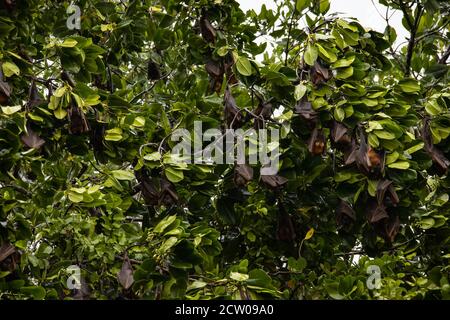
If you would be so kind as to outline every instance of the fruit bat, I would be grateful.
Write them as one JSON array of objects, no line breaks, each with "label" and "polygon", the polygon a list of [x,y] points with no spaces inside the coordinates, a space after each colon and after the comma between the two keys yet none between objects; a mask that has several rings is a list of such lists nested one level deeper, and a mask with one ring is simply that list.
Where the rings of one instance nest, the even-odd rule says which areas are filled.
[{"label": "fruit bat", "polygon": [[261,181],[264,185],[270,189],[275,190],[277,190],[284,186],[288,181],[288,179],[278,175],[261,175]]},{"label": "fruit bat", "polygon": [[215,41],[216,36],[216,32],[214,28],[211,24],[206,15],[201,15],[200,22],[199,21],[201,34],[204,40],[209,43],[214,43]]},{"label": "fruit bat", "polygon": [[244,187],[247,183],[253,179],[253,168],[246,164],[237,164],[234,169],[234,182],[236,186]]},{"label": "fruit bat", "polygon": [[229,88],[227,88],[225,92],[224,99],[224,112],[225,118],[228,128],[230,128],[235,129],[240,127],[241,126],[241,122],[243,119],[242,115],[231,92]]},{"label": "fruit bat", "polygon": [[448,171],[450,165],[450,161],[446,158],[442,151],[437,148],[433,143],[430,127],[430,120],[427,116],[423,121],[423,124],[421,132],[421,136],[424,142],[424,148],[426,152],[430,155],[435,166],[437,170],[440,175],[445,175]]},{"label": "fruit bat", "polygon": [[310,77],[313,84],[316,85],[323,83],[331,79],[331,72],[326,68],[316,61],[310,70]]},{"label": "fruit bat", "polygon": [[314,155],[324,155],[326,152],[326,140],[321,129],[318,129],[316,126],[313,131],[308,141],[308,150]]},{"label": "fruit bat", "polygon": [[294,241],[296,237],[295,229],[293,224],[291,215],[287,212],[284,206],[281,201],[278,201],[278,211],[277,234],[277,239],[281,241]]}]

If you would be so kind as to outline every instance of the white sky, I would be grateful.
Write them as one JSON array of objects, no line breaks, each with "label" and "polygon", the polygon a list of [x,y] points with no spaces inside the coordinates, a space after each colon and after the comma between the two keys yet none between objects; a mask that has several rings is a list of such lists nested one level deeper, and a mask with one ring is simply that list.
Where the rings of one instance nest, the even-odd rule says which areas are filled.
[{"label": "white sky", "polygon": [[[386,26],[385,20],[380,15],[381,13],[384,17],[386,13],[386,7],[378,3],[378,0],[351,0],[330,0],[330,9],[327,14],[335,12],[341,13],[340,16],[357,18],[362,26],[371,28],[378,31],[383,32]],[[401,23],[402,15],[400,11],[395,11],[390,10],[389,15],[393,14],[390,20],[391,26],[396,29],[397,35],[397,44],[405,40],[408,35],[408,33],[403,27]],[[271,0],[237,0],[244,11],[251,9],[253,9],[257,12],[259,12],[262,5],[265,4],[268,9],[275,9],[275,1]],[[379,13],[377,11],[378,8]]]}]

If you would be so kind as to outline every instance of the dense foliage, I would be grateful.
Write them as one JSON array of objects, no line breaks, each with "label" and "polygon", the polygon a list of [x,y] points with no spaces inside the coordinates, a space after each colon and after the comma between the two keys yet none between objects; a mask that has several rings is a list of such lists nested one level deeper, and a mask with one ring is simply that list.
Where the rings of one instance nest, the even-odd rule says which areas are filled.
[{"label": "dense foliage", "polygon": [[[450,164],[450,100],[448,59],[450,52],[449,3],[444,0],[379,0],[388,7],[385,33],[372,31],[357,21],[328,14],[329,0],[278,1],[278,10],[242,11],[235,0],[76,1],[81,13],[80,30],[68,28],[66,22],[76,10],[66,12],[70,1],[22,0],[0,0],[0,298],[5,299],[116,299],[179,299],[439,299],[450,298],[449,271],[450,208],[448,168]],[[175,129],[185,128],[193,132],[194,121],[203,121],[203,128],[278,128],[280,132],[280,169],[277,176],[260,176],[259,165],[179,164],[170,152],[175,143],[168,138]],[[401,12],[410,37],[403,43],[388,21],[393,9]],[[370,290],[366,285],[369,265],[380,266],[382,287]],[[67,288],[68,266],[81,267],[81,290]]]}]

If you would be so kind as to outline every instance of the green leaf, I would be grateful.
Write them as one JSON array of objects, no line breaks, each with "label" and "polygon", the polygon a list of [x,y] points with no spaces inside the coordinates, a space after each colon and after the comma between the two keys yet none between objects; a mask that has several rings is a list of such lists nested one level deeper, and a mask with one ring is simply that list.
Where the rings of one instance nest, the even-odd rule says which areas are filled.
[{"label": "green leaf", "polygon": [[84,106],[84,102],[82,98],[78,95],[72,92],[72,96],[73,96],[76,103],[79,108],[82,108]]},{"label": "green leaf", "polygon": [[330,8],[330,4],[329,0],[320,0],[319,9],[321,14],[325,14],[329,9]]},{"label": "green leaf", "polygon": [[411,155],[412,154],[416,152],[417,151],[421,150],[424,146],[424,142],[421,142],[417,144],[416,145],[411,147],[404,151],[407,153]]},{"label": "green leaf", "polygon": [[10,115],[15,113],[21,110],[22,107],[19,105],[17,106],[9,106],[1,107],[3,113],[7,114],[5,115]]},{"label": "green leaf", "polygon": [[43,287],[39,286],[27,286],[29,287],[24,287],[20,288],[20,292],[27,295],[30,295],[33,299],[38,300],[42,300],[44,299],[46,295],[46,291]]},{"label": "green leaf", "polygon": [[111,171],[112,174],[116,179],[121,180],[127,180],[129,181],[135,179],[135,176],[133,172],[126,170],[113,170],[115,171]]},{"label": "green leaf", "polygon": [[52,95],[49,102],[48,107],[51,110],[56,110],[60,104],[61,98],[57,97],[53,95]]},{"label": "green leaf", "polygon": [[368,182],[368,193],[371,195],[369,196],[375,197],[378,183],[378,180],[367,180]]},{"label": "green leaf", "polygon": [[379,146],[379,141],[376,135],[372,133],[369,133],[368,136],[368,141],[370,146],[376,148]]},{"label": "green leaf", "polygon": [[342,19],[337,19],[336,21],[338,25],[345,29],[347,29],[353,32],[357,32],[358,30],[359,29],[355,26],[350,24],[346,21]]},{"label": "green leaf", "polygon": [[299,101],[305,94],[307,89],[305,85],[301,84],[298,84],[295,88],[294,93],[294,97],[296,101]]},{"label": "green leaf", "polygon": [[0,271],[0,279],[1,279],[9,275],[10,274],[12,273],[9,271]]},{"label": "green leaf", "polygon": [[297,0],[296,3],[296,9],[299,13],[300,12],[305,9],[309,6],[310,0]]},{"label": "green leaf", "polygon": [[166,217],[157,224],[153,230],[153,231],[157,233],[161,233],[170,225],[176,220],[177,216],[176,215],[172,215],[167,217]]},{"label": "green leaf", "polygon": [[372,132],[374,130],[382,130],[384,129],[382,125],[377,121],[368,121],[368,124],[369,126],[366,131],[368,132]]},{"label": "green leaf", "polygon": [[336,173],[334,179],[337,182],[342,182],[348,180],[352,178],[352,173],[347,171],[339,171],[337,172]]},{"label": "green leaf", "polygon": [[59,88],[53,93],[53,96],[61,98],[59,97],[61,97],[66,93],[67,89],[67,88],[68,87],[64,86]]},{"label": "green leaf", "polygon": [[99,104],[100,102],[100,96],[96,94],[88,96],[85,100],[84,98],[84,104],[87,106],[94,106]]},{"label": "green leaf", "polygon": [[305,61],[308,65],[313,66],[318,57],[318,51],[316,47],[310,44],[309,43],[305,51],[304,58]]},{"label": "green leaf", "polygon": [[187,291],[199,289],[203,288],[207,286],[207,283],[202,281],[196,280],[195,280],[188,286]]},{"label": "green leaf", "polygon": [[392,163],[396,162],[400,155],[398,152],[395,152],[391,153],[387,155],[386,156],[385,164],[388,165]]},{"label": "green leaf", "polygon": [[55,110],[54,109],[54,114],[56,118],[60,120],[65,118],[67,114],[67,111],[61,107],[59,108]]},{"label": "green leaf", "polygon": [[337,60],[337,56],[330,50],[332,49],[326,49],[318,43],[316,43],[316,47],[318,48],[320,54],[327,62],[332,63],[336,61]]},{"label": "green leaf", "polygon": [[115,30],[114,29],[114,24],[110,23],[112,24],[101,24],[100,28],[102,32],[111,31]]},{"label": "green leaf", "polygon": [[252,269],[248,274],[249,278],[246,281],[247,285],[250,286],[257,288],[261,288],[274,289],[271,278],[264,270],[260,269]]},{"label": "green leaf", "polygon": [[331,65],[332,68],[339,68],[348,67],[354,62],[355,58],[355,56],[351,56],[349,57],[340,59],[336,61],[336,62]]},{"label": "green leaf", "polygon": [[16,64],[12,62],[7,61],[2,64],[2,69],[5,77],[10,77],[13,75],[20,75],[20,70]]},{"label": "green leaf", "polygon": [[238,56],[236,63],[236,67],[239,73],[244,76],[250,76],[252,73],[252,67],[250,62],[246,57],[242,56]]},{"label": "green leaf", "polygon": [[69,38],[65,39],[60,45],[61,47],[65,47],[69,48],[74,47],[76,46],[78,42],[75,39]]},{"label": "green leaf", "polygon": [[399,161],[392,163],[388,165],[389,168],[400,169],[400,170],[404,170],[408,169],[410,165],[408,161]]},{"label": "green leaf", "polygon": [[166,113],[164,110],[161,110],[160,119],[160,121],[166,135],[168,135],[171,131],[171,125]]},{"label": "green leaf", "polygon": [[379,138],[387,140],[391,140],[395,139],[396,135],[392,133],[384,130],[375,130],[373,133]]},{"label": "green leaf", "polygon": [[166,167],[164,171],[166,176],[168,180],[174,183],[180,182],[180,181],[184,179],[184,176],[183,171],[175,169],[174,167]]},{"label": "green leaf", "polygon": [[158,249],[159,252],[161,253],[165,253],[171,248],[178,242],[178,238],[176,237],[171,237],[164,241],[163,243]]},{"label": "green leaf", "polygon": [[159,161],[161,158],[161,153],[159,152],[152,152],[154,153],[146,154],[143,158],[144,160],[151,161]]},{"label": "green leaf", "polygon": [[334,116],[337,121],[342,122],[345,118],[345,112],[342,108],[336,107],[334,110]]},{"label": "green leaf", "polygon": [[314,228],[310,228],[306,234],[304,238],[304,240],[309,240],[314,234],[314,230],[315,232]]},{"label": "green leaf", "polygon": [[145,118],[144,118],[140,116],[139,116],[135,118],[132,124],[135,127],[141,127],[145,126]]},{"label": "green leaf", "polygon": [[122,129],[118,128],[112,128],[114,129],[106,130],[105,140],[110,141],[119,141],[123,138],[122,133]]},{"label": "green leaf", "polygon": [[83,195],[81,194],[79,194],[75,192],[69,192],[68,195],[69,200],[75,203],[78,203],[83,201]]},{"label": "green leaf", "polygon": [[419,91],[420,91],[420,86],[416,80],[412,79],[403,79],[399,81],[398,85],[404,93],[415,93]]},{"label": "green leaf", "polygon": [[420,227],[423,229],[429,229],[433,227],[435,223],[435,220],[432,218],[423,218],[419,223]]},{"label": "green leaf", "polygon": [[338,79],[346,79],[352,76],[353,74],[353,67],[349,66],[350,67],[343,68],[339,68],[337,72],[336,77]]},{"label": "green leaf", "polygon": [[222,57],[225,57],[223,56],[227,55],[228,51],[229,51],[229,47],[228,46],[224,46],[222,47],[217,50],[217,54]]},{"label": "green leaf", "polygon": [[290,257],[288,260],[288,268],[290,271],[297,272],[301,272],[307,265],[307,261],[305,258],[301,257],[297,259]]},{"label": "green leaf", "polygon": [[442,109],[438,104],[436,100],[430,100],[432,101],[427,101],[425,105],[425,109],[428,114],[434,116],[436,116],[442,113],[443,110]]},{"label": "green leaf", "polygon": [[240,273],[238,272],[231,272],[230,274],[230,278],[233,280],[241,282],[245,281],[249,279],[249,275]]}]

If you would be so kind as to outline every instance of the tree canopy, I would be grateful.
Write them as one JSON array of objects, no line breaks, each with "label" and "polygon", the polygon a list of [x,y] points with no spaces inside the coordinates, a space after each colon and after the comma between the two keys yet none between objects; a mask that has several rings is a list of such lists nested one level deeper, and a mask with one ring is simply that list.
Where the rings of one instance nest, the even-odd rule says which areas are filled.
[{"label": "tree canopy", "polygon": [[[379,0],[388,9],[383,14],[388,24],[383,32],[371,30],[356,20],[329,13],[329,0],[277,1],[278,9],[243,12],[235,0],[124,0],[119,1],[79,0],[73,5],[68,1],[22,0],[0,0],[0,299],[450,299],[449,271],[450,209],[449,197],[450,119],[449,59],[450,51],[450,2],[443,0]],[[279,172],[273,176],[260,175],[261,165],[236,164],[179,163],[170,152],[176,144],[170,137],[176,129],[186,129],[193,134],[195,121],[201,121],[204,128],[279,129]],[[408,39],[399,39],[388,17],[394,10],[401,11]],[[379,266],[381,283],[374,289],[367,285],[369,266]],[[80,269],[80,284],[74,288],[69,286],[72,266]]]}]

